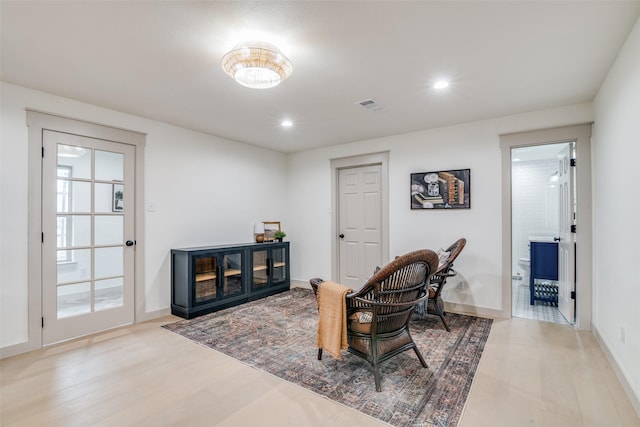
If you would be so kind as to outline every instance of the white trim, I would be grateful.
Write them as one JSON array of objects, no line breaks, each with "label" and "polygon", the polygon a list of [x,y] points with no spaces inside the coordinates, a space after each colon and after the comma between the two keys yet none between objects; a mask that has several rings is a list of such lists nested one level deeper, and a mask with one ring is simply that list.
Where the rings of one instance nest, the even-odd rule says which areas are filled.
[{"label": "white trim", "polygon": [[60,116],[27,108],[28,144],[28,174],[29,178],[28,189],[28,311],[28,341],[11,346],[2,349],[2,356],[16,354],[42,348],[42,330],[41,326],[42,312],[42,261],[41,246],[42,220],[41,216],[42,178],[41,155],[43,130],[48,129],[72,134],[90,136],[95,138],[124,143],[135,146],[136,164],[135,178],[136,188],[135,238],[137,242],[135,253],[135,321],[149,317],[144,311],[144,153],[146,134]]},{"label": "white trim", "polygon": [[511,134],[500,135],[502,162],[502,302],[502,317],[511,318],[511,272],[512,232],[511,209],[511,148],[576,141],[576,155],[577,167],[576,174],[577,196],[577,220],[578,234],[576,256],[576,329],[589,331],[592,327],[592,311],[593,291],[592,282],[593,272],[592,251],[593,229],[592,213],[591,152],[590,147],[591,123]]},{"label": "white trim", "polygon": [[331,175],[332,223],[331,227],[332,237],[331,243],[332,263],[332,280],[339,280],[339,274],[338,229],[337,231],[338,217],[338,204],[339,192],[337,187],[338,183],[338,174],[340,169],[377,165],[381,165],[382,189],[381,187],[382,194],[381,201],[382,207],[381,220],[382,232],[381,236],[382,260],[381,265],[389,263],[389,151],[332,159],[330,159]]},{"label": "white trim", "polygon": [[[139,323],[153,320],[167,316],[172,316],[170,307],[160,309],[152,312],[148,312],[141,315],[137,314],[136,315],[135,323]],[[137,296],[136,299],[137,301]]]},{"label": "white trim", "polygon": [[640,398],[635,394],[624,373],[617,361],[602,338],[596,327],[594,326],[592,331],[595,338],[608,361],[612,367],[615,374],[621,384],[637,414],[640,418]]},{"label": "white trim", "polygon": [[452,303],[444,301],[445,312],[450,313],[454,313],[494,319],[498,319],[503,317],[501,310],[479,307],[476,306],[458,303]]}]

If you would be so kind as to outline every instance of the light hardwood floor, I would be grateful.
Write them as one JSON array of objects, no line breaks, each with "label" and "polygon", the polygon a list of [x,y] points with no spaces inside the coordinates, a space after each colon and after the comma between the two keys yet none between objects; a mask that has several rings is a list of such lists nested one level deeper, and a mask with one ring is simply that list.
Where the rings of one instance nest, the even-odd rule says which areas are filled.
[{"label": "light hardwood floor", "polygon": [[[105,332],[0,361],[0,425],[5,426],[285,426],[382,426],[386,424],[343,406],[162,329],[160,325],[178,318],[166,318]],[[576,333],[572,327],[515,318],[495,322],[459,426],[640,426],[640,420],[591,333]]]}]

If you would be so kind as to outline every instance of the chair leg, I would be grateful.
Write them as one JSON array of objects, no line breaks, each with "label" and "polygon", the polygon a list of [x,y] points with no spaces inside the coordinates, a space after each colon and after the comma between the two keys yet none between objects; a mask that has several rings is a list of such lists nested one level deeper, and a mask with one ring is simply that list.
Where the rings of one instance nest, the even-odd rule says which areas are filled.
[{"label": "chair leg", "polygon": [[448,326],[447,322],[445,320],[443,313],[439,310],[438,309],[438,314],[444,325],[447,332],[450,332],[450,328]]},{"label": "chair leg", "polygon": [[440,318],[444,325],[446,330],[450,333],[450,329],[444,317],[445,313],[444,312],[440,307],[437,300],[433,299],[434,300],[429,300],[433,302],[433,306],[436,312]]},{"label": "chair leg", "polygon": [[319,347],[317,357],[318,360],[322,360],[323,349]]},{"label": "chair leg", "polygon": [[417,356],[421,363],[424,368],[428,368],[427,364],[415,344],[413,348]]},{"label": "chair leg", "polygon": [[379,392],[381,391],[380,379],[379,368],[376,364],[374,367],[374,377],[375,381],[376,391]]}]

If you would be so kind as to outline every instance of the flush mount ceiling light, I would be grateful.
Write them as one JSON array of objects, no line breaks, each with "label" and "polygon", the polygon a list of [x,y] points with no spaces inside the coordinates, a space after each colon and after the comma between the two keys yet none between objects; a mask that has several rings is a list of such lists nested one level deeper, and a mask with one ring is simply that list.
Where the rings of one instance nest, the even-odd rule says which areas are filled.
[{"label": "flush mount ceiling light", "polygon": [[246,87],[260,89],[270,88],[276,86],[290,76],[293,70],[291,62],[275,46],[265,42],[244,42],[237,45],[222,58],[222,69],[237,82]]}]

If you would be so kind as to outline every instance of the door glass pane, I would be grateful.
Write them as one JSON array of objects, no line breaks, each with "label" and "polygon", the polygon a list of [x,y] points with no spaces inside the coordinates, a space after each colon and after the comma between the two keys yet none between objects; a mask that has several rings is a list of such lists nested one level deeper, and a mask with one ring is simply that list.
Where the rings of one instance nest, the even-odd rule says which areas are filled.
[{"label": "door glass pane", "polygon": [[57,248],[62,248],[84,246],[90,246],[91,242],[91,217],[88,215],[57,215]]},{"label": "door glass pane", "polygon": [[57,286],[57,317],[58,319],[91,312],[91,286],[90,282],[86,282],[69,285]]},{"label": "door glass pane", "polygon": [[95,206],[94,211],[99,213],[114,212],[123,212],[124,208],[123,202],[124,184],[113,184],[95,183]]},{"label": "door glass pane", "polygon": [[274,284],[282,282],[286,280],[286,267],[285,248],[280,248],[278,249],[274,249],[272,253],[273,261],[273,275],[272,279]]},{"label": "door glass pane", "polygon": [[103,280],[99,280],[95,282],[95,302],[94,306],[96,311],[119,307],[123,307],[123,277]]},{"label": "door glass pane", "polygon": [[[91,178],[91,149],[69,145],[57,144],[57,154],[58,176],[66,176],[74,178],[89,179]],[[68,173],[61,171],[68,168]]]},{"label": "door glass pane", "polygon": [[120,215],[97,215],[94,217],[95,225],[95,236],[94,243],[96,246],[109,245],[114,245],[123,244],[123,231],[124,217]]},{"label": "door glass pane", "polygon": [[58,250],[57,253],[58,260],[57,269],[57,283],[79,282],[91,279],[91,249],[80,249],[78,250]]},{"label": "door glass pane", "polygon": [[253,252],[253,289],[259,289],[268,286],[267,263],[267,250],[262,251],[257,251]]},{"label": "door glass pane", "polygon": [[123,246],[118,247],[102,248],[95,248],[95,278],[99,278],[123,275]]},{"label": "door glass pane", "polygon": [[196,303],[200,303],[209,300],[215,299],[217,295],[217,259],[214,255],[213,257],[205,257],[195,258],[195,296],[194,296]]},{"label": "door glass pane", "polygon": [[229,296],[242,293],[242,276],[241,253],[236,253],[232,254],[224,255],[224,263],[225,267],[223,287],[224,295]]},{"label": "door glass pane", "polygon": [[95,180],[112,181],[123,181],[123,163],[124,155],[120,153],[115,153],[99,150],[95,150]]},{"label": "door glass pane", "polygon": [[90,212],[91,191],[91,184],[88,182],[73,181],[64,179],[57,179],[57,212],[66,213],[85,213]]}]

